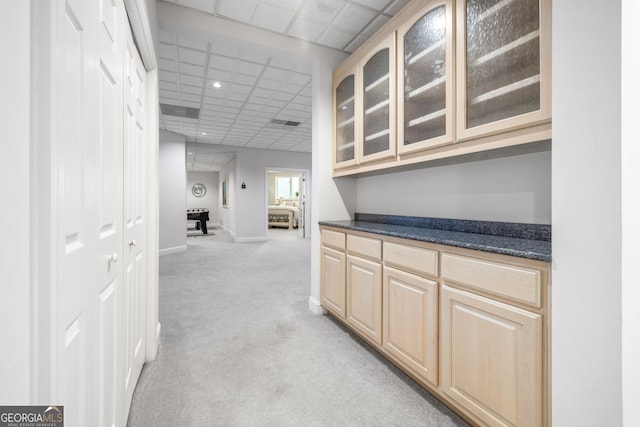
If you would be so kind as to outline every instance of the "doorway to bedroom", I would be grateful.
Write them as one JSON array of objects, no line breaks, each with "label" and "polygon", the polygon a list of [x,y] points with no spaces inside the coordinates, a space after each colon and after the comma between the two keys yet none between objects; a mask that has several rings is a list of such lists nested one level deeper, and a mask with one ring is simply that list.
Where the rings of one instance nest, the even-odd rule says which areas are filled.
[{"label": "doorway to bedroom", "polygon": [[266,235],[267,239],[306,238],[307,234],[307,170],[268,168],[266,172],[266,222],[267,226]]}]

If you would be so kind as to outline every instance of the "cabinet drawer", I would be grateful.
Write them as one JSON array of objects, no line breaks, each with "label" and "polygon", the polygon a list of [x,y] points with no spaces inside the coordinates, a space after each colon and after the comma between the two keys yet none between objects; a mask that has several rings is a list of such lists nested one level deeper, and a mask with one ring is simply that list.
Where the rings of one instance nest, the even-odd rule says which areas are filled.
[{"label": "cabinet drawer", "polygon": [[514,266],[483,260],[444,253],[442,257],[442,273],[445,280],[450,280],[459,284],[528,304],[538,308],[541,308],[541,271],[518,266]]},{"label": "cabinet drawer", "polygon": [[376,260],[381,260],[381,240],[353,235],[347,235],[347,248],[349,253],[359,255]]},{"label": "cabinet drawer", "polygon": [[337,232],[332,230],[323,229],[321,235],[321,241],[323,246],[334,247],[332,248],[338,249],[344,251],[345,249],[345,233],[341,232]]},{"label": "cabinet drawer", "polygon": [[416,247],[397,244],[388,242],[384,242],[384,260],[385,264],[420,274],[427,274],[433,276],[438,276],[438,255],[437,251]]}]

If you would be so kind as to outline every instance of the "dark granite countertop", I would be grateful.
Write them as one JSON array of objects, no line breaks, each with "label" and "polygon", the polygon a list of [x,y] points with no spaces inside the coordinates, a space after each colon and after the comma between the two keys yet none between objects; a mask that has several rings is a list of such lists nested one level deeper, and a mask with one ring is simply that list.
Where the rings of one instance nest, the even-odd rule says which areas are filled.
[{"label": "dark granite countertop", "polygon": [[356,220],[350,221],[320,221],[318,224],[322,225],[407,239],[489,252],[549,262],[551,258],[550,226],[546,225],[505,223],[478,221],[437,219],[366,214],[356,214]]}]

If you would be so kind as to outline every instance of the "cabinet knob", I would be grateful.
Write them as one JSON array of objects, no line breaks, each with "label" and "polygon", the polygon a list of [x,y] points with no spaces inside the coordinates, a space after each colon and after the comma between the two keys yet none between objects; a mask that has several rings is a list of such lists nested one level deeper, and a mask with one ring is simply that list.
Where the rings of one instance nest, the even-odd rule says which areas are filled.
[{"label": "cabinet knob", "polygon": [[118,254],[115,252],[113,252],[113,253],[107,256],[107,260],[110,262],[116,263],[118,259]]}]

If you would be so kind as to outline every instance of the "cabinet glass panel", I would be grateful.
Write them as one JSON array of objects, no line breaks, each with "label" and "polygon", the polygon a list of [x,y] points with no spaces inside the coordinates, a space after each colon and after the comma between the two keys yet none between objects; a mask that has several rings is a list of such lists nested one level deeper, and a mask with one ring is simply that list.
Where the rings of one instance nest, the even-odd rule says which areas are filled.
[{"label": "cabinet glass panel", "polygon": [[407,145],[444,135],[446,131],[446,83],[445,38],[446,30],[445,7],[441,6],[428,13],[417,22],[413,26],[404,37],[404,145]]},{"label": "cabinet glass panel", "polygon": [[389,114],[390,90],[389,65],[389,48],[380,51],[373,56],[366,64],[363,69],[363,77],[364,125],[363,155],[367,156],[390,149],[390,132],[389,128],[390,122]]},{"label": "cabinet glass panel", "polygon": [[349,75],[336,87],[336,164],[355,159],[354,144],[355,139],[354,134],[354,96],[355,94],[354,75]]},{"label": "cabinet glass panel", "polygon": [[540,43],[539,0],[466,0],[467,92],[467,128],[473,127],[534,111],[540,110]]}]

